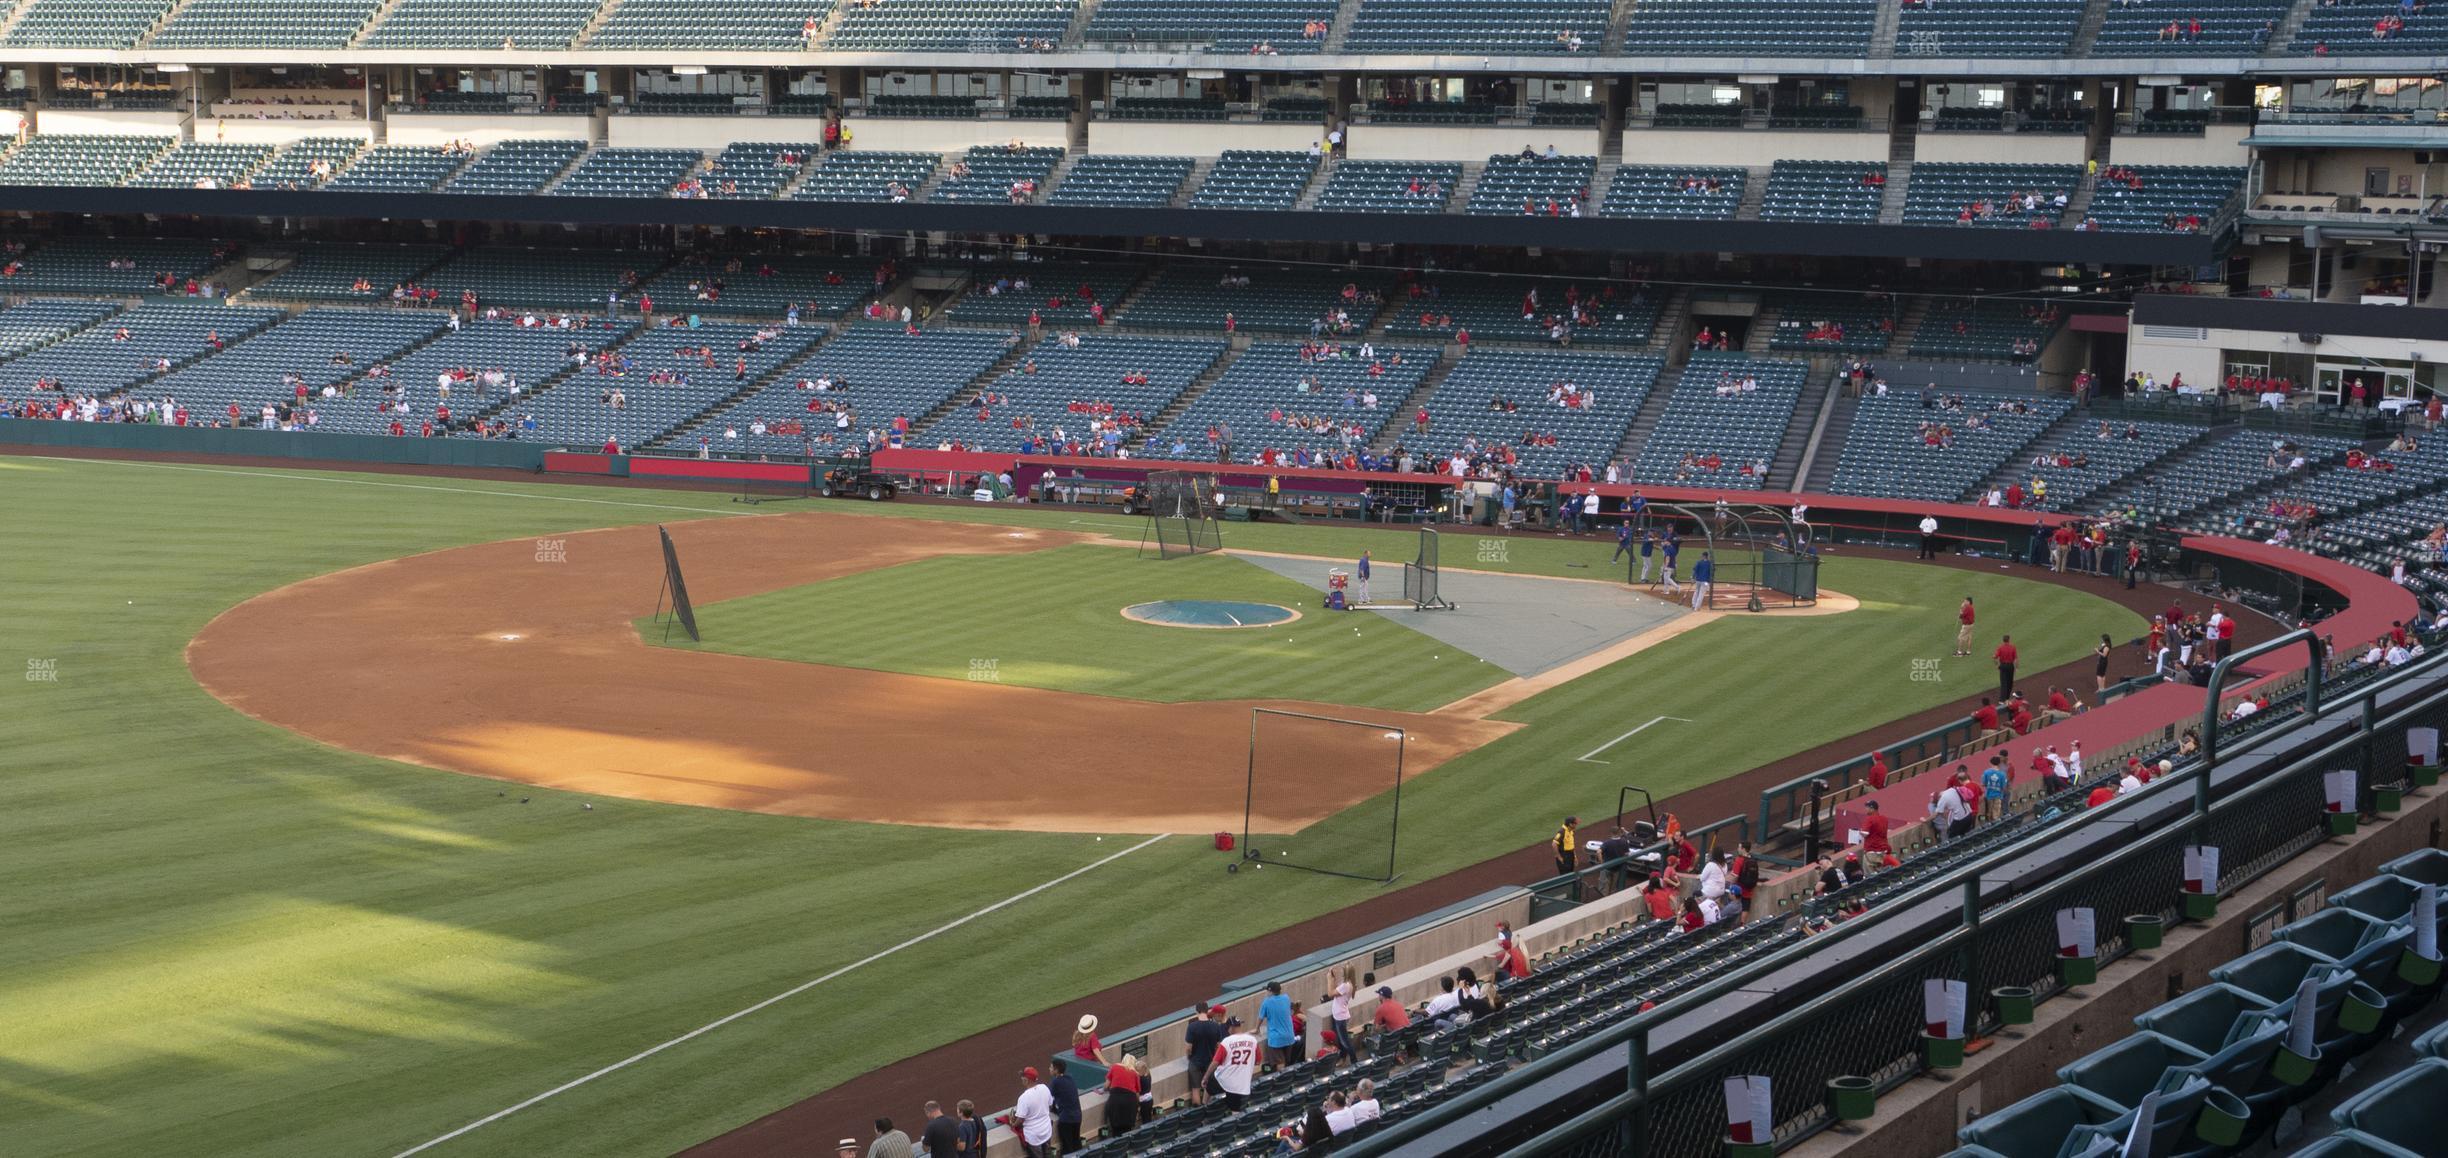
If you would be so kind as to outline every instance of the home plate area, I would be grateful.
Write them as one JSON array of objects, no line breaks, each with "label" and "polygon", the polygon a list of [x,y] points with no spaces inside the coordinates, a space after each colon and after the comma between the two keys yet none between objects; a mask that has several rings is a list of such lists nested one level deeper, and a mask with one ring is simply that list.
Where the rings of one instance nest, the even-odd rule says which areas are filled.
[{"label": "home plate area", "polygon": [[[1534,676],[1608,649],[1689,613],[1688,609],[1620,584],[1589,580],[1508,575],[1443,567],[1439,575],[1439,594],[1456,604],[1453,610],[1418,611],[1405,604],[1385,604],[1400,597],[1400,563],[1379,560],[1371,586],[1380,604],[1360,611],[1385,616],[1522,677]],[[1353,561],[1233,551],[1232,556],[1325,592],[1330,570],[1351,571]]]}]

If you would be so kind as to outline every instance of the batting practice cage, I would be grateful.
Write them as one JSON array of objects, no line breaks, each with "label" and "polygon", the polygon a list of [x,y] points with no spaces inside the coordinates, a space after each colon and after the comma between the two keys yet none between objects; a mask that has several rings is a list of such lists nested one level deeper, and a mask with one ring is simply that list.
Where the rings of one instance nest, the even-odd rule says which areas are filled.
[{"label": "batting practice cage", "polygon": [[1144,483],[1150,522],[1140,543],[1140,554],[1144,558],[1152,540],[1159,558],[1168,559],[1217,551],[1221,548],[1220,508],[1213,476],[1177,471],[1152,472]]},{"label": "batting practice cage", "polygon": [[1420,539],[1416,559],[1403,565],[1403,599],[1418,610],[1452,610],[1456,606],[1439,594],[1438,535],[1433,529],[1423,528],[1419,531]]},{"label": "batting practice cage", "polygon": [[[1785,508],[1764,503],[1719,501],[1713,504],[1650,503],[1647,518],[1663,534],[1669,527],[1683,537],[1675,574],[1684,591],[1677,597],[1688,604],[1696,566],[1704,556],[1713,563],[1713,579],[1706,609],[1732,611],[1810,606],[1816,604],[1818,559],[1809,524],[1795,519]],[[1638,584],[1642,559],[1635,553],[1626,556],[1626,582]],[[1651,587],[1662,587],[1653,571]]]},{"label": "batting practice cage", "polygon": [[[1241,844],[1243,861],[1379,882],[1395,880],[1405,731],[1385,725],[1262,708],[1252,710],[1248,784]],[[1369,797],[1323,818],[1316,817],[1321,779],[1358,785]]]}]

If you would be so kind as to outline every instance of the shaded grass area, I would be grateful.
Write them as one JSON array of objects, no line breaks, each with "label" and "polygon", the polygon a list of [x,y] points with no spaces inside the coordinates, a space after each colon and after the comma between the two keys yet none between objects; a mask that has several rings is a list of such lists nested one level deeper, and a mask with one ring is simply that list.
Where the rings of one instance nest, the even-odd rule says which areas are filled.
[{"label": "shaded grass area", "polygon": [[[1203,555],[1159,562],[1108,547],[1079,545],[1028,554],[930,559],[699,607],[700,644],[640,627],[645,638],[668,646],[956,679],[976,679],[1159,702],[1283,698],[1409,711],[1429,710],[1508,678],[1507,672],[1383,617],[1324,612],[1317,590],[1226,555]],[[1119,612],[1128,605],[1164,599],[1248,600],[1296,608],[1302,618],[1272,627],[1207,630],[1163,626],[1125,619]]]},{"label": "shaded grass area", "polygon": [[[738,512],[725,495],[325,473],[0,457],[12,543],[0,584],[11,611],[0,667],[56,672],[56,680],[0,679],[0,954],[0,1134],[12,1154],[392,1154],[1100,859],[1120,838],[934,830],[759,816],[521,789],[334,750],[245,718],[197,689],[179,659],[184,642],[221,610],[259,592],[343,567],[465,543]],[[2131,635],[2139,621],[2104,601],[2016,579],[1835,558],[1822,581],[1872,601],[1862,618],[1727,620],[1526,702],[1507,714],[1529,726],[1405,789],[1401,871],[1418,880],[1539,839],[1563,811],[1602,812],[1627,781],[1661,792],[1714,779],[1980,688],[1986,671],[1945,666],[1942,684],[1911,683],[1907,661],[1950,650],[1953,602],[1970,589],[2037,670],[2079,656],[2099,630]],[[1298,873],[1223,874],[1224,856],[1179,836],[433,1150],[432,1154],[663,1155],[888,1062],[1349,903],[1376,886]],[[1236,545],[1345,557],[1388,537],[1346,527],[1232,527]],[[1070,512],[843,503],[826,511],[1079,528]],[[1521,538],[1492,569],[1575,575],[1606,546]],[[1595,766],[1573,758],[1655,714],[1695,719],[1642,732]],[[394,706],[415,715],[482,711],[404,686]],[[1017,1089],[943,1089],[940,1096],[1004,1105]]]}]

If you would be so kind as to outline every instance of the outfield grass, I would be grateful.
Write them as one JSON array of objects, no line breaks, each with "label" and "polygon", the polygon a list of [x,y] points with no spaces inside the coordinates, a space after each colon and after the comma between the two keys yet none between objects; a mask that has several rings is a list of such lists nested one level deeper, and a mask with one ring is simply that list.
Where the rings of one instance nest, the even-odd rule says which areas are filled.
[{"label": "outfield grass", "polygon": [[[0,662],[57,678],[0,682],[0,930],[0,1151],[47,1155],[391,1155],[1129,847],[1084,836],[946,831],[770,817],[526,790],[333,750],[238,715],[193,685],[180,649],[214,614],[258,592],[347,566],[446,546],[741,511],[721,494],[0,457],[10,549],[0,579],[11,617]],[[1718,623],[1516,707],[1526,729],[1416,781],[1404,794],[1404,874],[1416,881],[1541,838],[1562,811],[1603,812],[1623,782],[1670,793],[1979,689],[1983,666],[1915,684],[1908,661],[1949,650],[1954,600],[1971,591],[2037,670],[2081,656],[2098,631],[2133,634],[2139,620],[2102,600],[2014,578],[1836,557],[1822,581],[1872,601],[1855,616]],[[434,1154],[661,1155],[896,1059],[1369,896],[1375,887],[1304,874],[1223,874],[1220,854],[1177,836],[431,1150]],[[1233,526],[1239,546],[1344,557],[1388,539],[1357,528]],[[827,511],[1079,528],[1124,520],[1050,511],[839,503]],[[1584,576],[1606,546],[1518,538],[1494,569]],[[1691,716],[1619,744],[1602,767],[1573,758],[1656,714]],[[410,713],[482,710],[401,688],[394,708]],[[1105,899],[1123,871],[1148,904],[1119,915]],[[1014,1088],[936,1090],[1001,1105]]]},{"label": "outfield grass", "polygon": [[[1317,590],[1227,555],[1206,555],[1135,565],[1129,554],[1110,547],[1082,545],[1008,556],[945,556],[698,607],[703,644],[641,631],[668,646],[958,679],[986,669],[999,682],[1158,702],[1284,698],[1408,711],[1428,711],[1508,678],[1509,673],[1398,623],[1321,614]],[[1125,606],[1162,599],[1249,600],[1296,608],[1303,618],[1266,629],[1195,630],[1127,620],[1118,612]]]}]

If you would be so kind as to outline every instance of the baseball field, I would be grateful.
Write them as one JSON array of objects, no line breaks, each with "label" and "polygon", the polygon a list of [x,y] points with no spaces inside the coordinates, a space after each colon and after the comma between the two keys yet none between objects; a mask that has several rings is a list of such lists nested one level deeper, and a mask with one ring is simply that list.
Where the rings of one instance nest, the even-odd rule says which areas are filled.
[{"label": "baseball field", "polygon": [[[8,676],[0,706],[0,1073],[0,1150],[42,1155],[666,1155],[881,1065],[1373,895],[1374,884],[1298,872],[1227,873],[1205,835],[1240,808],[1250,706],[1310,706],[1399,724],[1417,739],[1401,804],[1403,876],[1418,881],[1539,840],[1564,812],[1605,813],[1624,782],[1667,796],[1982,690],[1987,663],[1950,659],[1956,602],[1969,593],[2038,672],[2140,631],[2138,617],[2092,595],[2013,577],[1833,555],[1820,583],[1852,598],[1828,615],[1713,616],[1529,680],[1396,616],[1332,616],[1288,570],[1408,552],[1406,535],[1330,526],[1231,525],[1227,547],[1306,560],[1274,571],[1237,556],[1139,560],[1136,521],[1058,509],[809,502],[740,506],[723,494],[225,466],[0,457]],[[1278,628],[1193,632],[1126,621],[1120,608],[1153,599],[1234,599],[1296,606],[1302,617]],[[1520,536],[1447,567],[1589,582],[1612,543]],[[655,627],[657,523],[678,543],[706,639],[692,647]],[[1365,809],[1377,782],[1324,767],[1306,804],[1272,820],[1327,832]],[[1581,758],[1655,716],[1691,721],[1621,739],[1598,766]]]}]

